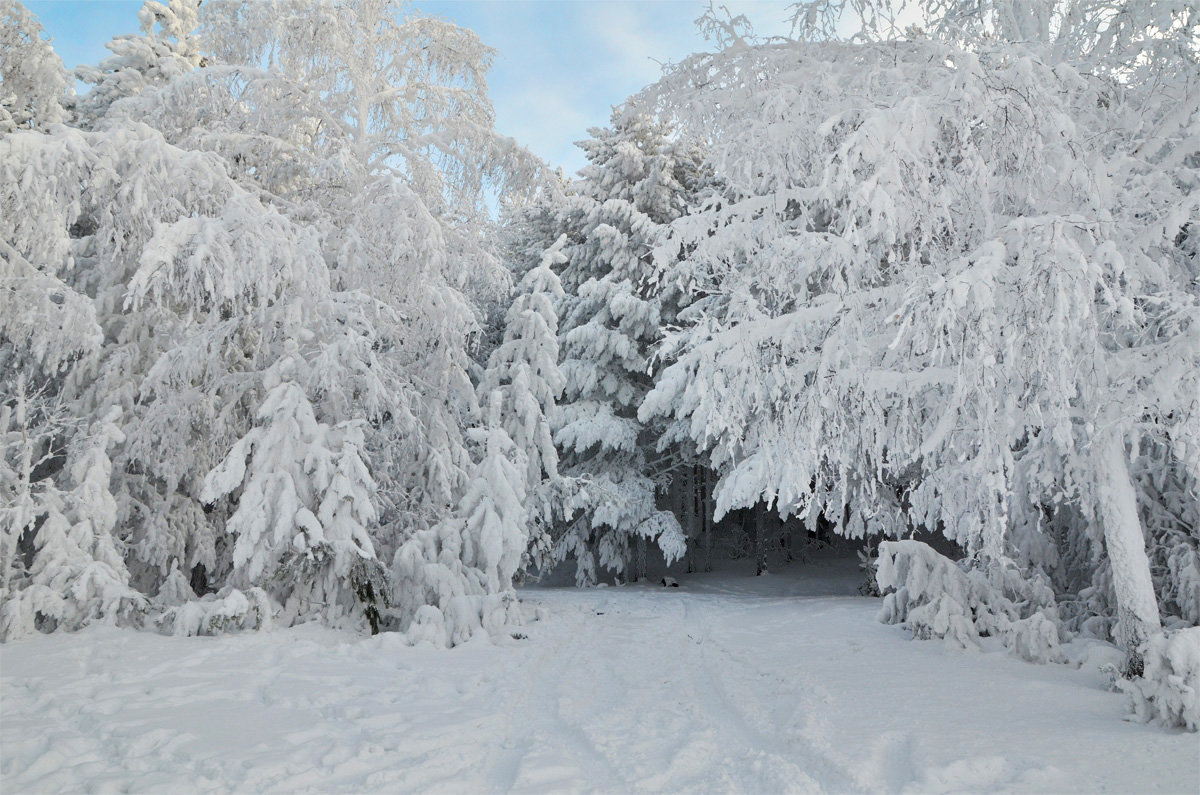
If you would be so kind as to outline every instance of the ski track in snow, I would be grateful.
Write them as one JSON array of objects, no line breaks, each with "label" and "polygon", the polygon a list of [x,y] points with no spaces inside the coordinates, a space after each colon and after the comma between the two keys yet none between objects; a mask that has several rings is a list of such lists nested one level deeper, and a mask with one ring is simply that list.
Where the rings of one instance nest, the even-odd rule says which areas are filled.
[{"label": "ski track in snow", "polygon": [[315,627],[229,637],[177,639],[105,627],[0,646],[0,772],[5,792],[94,791],[336,792],[340,791],[537,792],[877,792],[1046,791],[1195,792],[1200,778],[1196,736],[1121,721],[1123,697],[1103,690],[1097,664],[1113,657],[1110,646],[1076,646],[1084,666],[1034,666],[995,652],[960,652],[937,642],[908,642],[902,630],[874,622],[878,601],[851,596],[854,581],[840,564],[821,564],[757,578],[736,574],[683,576],[680,590],[645,586],[584,590],[530,587],[523,594],[528,607],[547,606],[549,617],[526,626],[527,639],[494,644],[480,640],[450,651],[407,647],[393,634],[365,640]]}]

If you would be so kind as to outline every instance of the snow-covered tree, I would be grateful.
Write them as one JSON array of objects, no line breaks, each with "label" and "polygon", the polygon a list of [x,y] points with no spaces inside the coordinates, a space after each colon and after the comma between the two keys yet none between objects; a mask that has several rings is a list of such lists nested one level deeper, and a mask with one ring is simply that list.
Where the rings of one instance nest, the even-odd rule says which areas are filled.
[{"label": "snow-covered tree", "polygon": [[503,392],[497,388],[488,399],[488,424],[474,432],[483,445],[482,455],[453,516],[410,537],[397,552],[392,566],[399,600],[395,614],[413,642],[429,641],[437,645],[454,645],[466,641],[482,630],[493,635],[521,621],[513,581],[530,542],[527,527],[525,457],[503,428]]},{"label": "snow-covered tree", "polygon": [[1181,728],[1194,732],[1200,730],[1200,627],[1191,627],[1154,636],[1144,645],[1145,659],[1144,678],[1119,681],[1118,685],[1128,695],[1134,718],[1143,722],[1155,720],[1171,728]]},{"label": "snow-covered tree", "polygon": [[464,524],[463,563],[482,572],[487,594],[511,594],[515,575],[528,545],[525,504],[527,475],[512,459],[525,458],[504,429],[502,414],[503,394],[497,389],[491,395],[488,404],[488,423],[479,433],[483,438],[483,458],[462,498],[460,511]]},{"label": "snow-covered tree", "polygon": [[368,620],[377,632],[379,608],[385,603],[384,579],[368,532],[378,517],[373,502],[375,485],[361,456],[363,447],[362,421],[349,420],[334,426],[318,421],[304,390],[292,380],[298,361],[287,356],[276,363],[264,378],[265,399],[255,414],[261,423],[236,442],[225,459],[207,475],[201,499],[209,503],[236,492],[238,505],[226,523],[226,531],[235,536],[230,584],[240,587],[262,587],[284,604],[285,616],[320,615],[333,621],[345,614],[358,621]]},{"label": "snow-covered tree", "polygon": [[57,493],[50,478],[37,476],[59,452],[54,445],[54,440],[62,435],[64,420],[62,412],[41,394],[30,394],[24,374],[4,384],[0,409],[0,536],[0,605],[13,597],[15,587],[24,579],[32,533],[38,522],[57,505]]},{"label": "snow-covered tree", "polygon": [[[92,417],[118,405],[124,440],[113,445],[111,491],[133,584],[180,612],[161,624],[174,631],[198,631],[231,620],[236,602],[261,615],[264,593],[248,590],[240,601],[227,589],[260,583],[286,605],[285,622],[315,612],[334,621],[349,613],[374,625],[391,594],[370,554],[348,553],[338,533],[354,524],[350,546],[388,558],[412,533],[453,517],[476,468],[466,431],[480,421],[470,359],[484,304],[506,293],[509,281],[487,232],[485,189],[515,189],[539,167],[529,154],[493,131],[483,76],[492,54],[473,34],[439,20],[406,16],[394,2],[242,4],[175,1],[143,8],[143,35],[114,41],[114,56],[86,74],[95,86],[78,108],[86,131],[50,127],[44,135],[19,130],[0,140],[6,206],[3,265],[21,289],[4,293],[2,361],[19,364],[40,389],[48,378],[76,417]],[[324,535],[283,551],[270,534],[247,533],[248,513],[225,496],[290,477]],[[329,470],[299,472],[292,458],[251,455],[275,427],[317,429],[300,440]],[[227,475],[239,453],[250,457],[252,477],[205,494],[206,477],[215,469]],[[217,591],[223,604],[188,610],[174,602]],[[287,399],[276,394],[279,368],[289,366]],[[291,425],[267,406],[294,408]],[[248,561],[259,559],[263,570],[247,574]],[[235,621],[249,627],[270,616]]]},{"label": "snow-covered tree", "polygon": [[105,45],[113,54],[95,66],[85,65],[78,67],[75,77],[91,87],[72,104],[79,124],[85,127],[93,126],[106,115],[113,103],[155,88],[161,88],[172,80],[204,65],[205,61],[197,33],[201,0],[169,0],[165,3],[148,0],[138,12],[141,34],[125,34],[116,37]]},{"label": "snow-covered tree", "polygon": [[670,313],[677,307],[662,298],[669,290],[650,257],[668,223],[684,214],[699,188],[700,169],[695,151],[674,143],[667,128],[647,116],[615,110],[612,128],[591,130],[592,138],[580,144],[590,160],[572,194],[554,207],[555,229],[568,237],[560,273],[566,295],[560,312],[561,368],[567,380],[555,434],[568,475],[582,480],[583,509],[556,541],[560,556],[575,558],[579,583],[595,582],[598,566],[636,578],[644,575],[645,543],[654,540],[669,562],[683,555],[683,533],[672,513],[658,510],[657,494],[668,485],[667,467],[652,461],[654,433],[636,418],[637,410],[652,383],[651,355],[661,336],[664,310]]},{"label": "snow-covered tree", "polygon": [[[4,573],[5,582],[0,607],[0,640],[61,628],[73,631],[97,620],[134,620],[145,607],[146,598],[129,586],[129,575],[113,535],[117,519],[116,503],[108,487],[112,466],[107,450],[110,445],[122,441],[123,435],[115,423],[120,411],[114,408],[90,429],[77,450],[72,451],[67,466],[71,489],[65,492],[43,482],[27,513],[18,517],[5,516],[6,556],[10,569]],[[11,537],[29,531],[29,551],[21,555],[28,559],[20,573],[11,572]],[[26,406],[19,402],[14,420],[19,423]]]},{"label": "snow-covered tree", "polygon": [[429,641],[439,645],[463,643],[481,629],[493,634],[521,620],[512,583],[523,563],[530,558],[541,568],[549,562],[546,515],[555,515],[554,497],[559,483],[558,458],[549,429],[564,380],[558,368],[557,318],[553,302],[564,294],[552,266],[564,260],[560,252],[566,237],[560,237],[522,278],[505,320],[503,339],[492,352],[479,386],[480,402],[487,406],[486,423],[471,432],[481,442],[481,457],[457,505],[455,515],[408,539],[397,552],[393,565],[399,597],[396,614],[414,642]]},{"label": "snow-covered tree", "polygon": [[43,129],[50,124],[65,121],[67,116],[63,106],[70,93],[63,64],[49,42],[44,39],[42,26],[18,0],[0,0],[0,135],[20,129]]},{"label": "snow-covered tree", "polygon": [[1200,485],[1168,447],[1158,440],[1144,439],[1132,463],[1139,508],[1146,531],[1152,574],[1164,616],[1169,622],[1173,616],[1190,626],[1200,625],[1200,534],[1196,530],[1200,525]]},{"label": "snow-covered tree", "polygon": [[72,346],[43,353],[35,325],[38,302],[29,301],[34,336],[14,341],[12,350],[71,364],[62,391],[75,413],[84,417],[115,404],[122,409],[123,442],[115,446],[112,484],[122,537],[132,552],[129,563],[138,587],[153,594],[172,570],[200,571],[199,589],[218,588],[232,569],[231,546],[223,542],[223,512],[204,511],[200,497],[204,476],[252,426],[265,373],[295,346],[306,363],[304,388],[322,397],[323,409],[338,414],[331,426],[356,419],[348,410],[354,394],[366,401],[379,392],[373,319],[390,315],[387,307],[363,294],[332,290],[316,233],[287,220],[232,181],[219,157],[174,148],[149,128],[117,126],[86,134],[62,128],[45,135],[19,132],[0,141],[1,169],[15,170],[25,185],[49,184],[52,190],[14,193],[13,237],[21,263],[39,274],[61,274],[69,288],[42,296],[42,320],[52,321],[60,303],[77,295],[89,311],[71,321],[85,324],[80,336],[66,322],[47,345]]},{"label": "snow-covered tree", "polygon": [[79,357],[97,353],[102,342],[102,332],[91,296],[75,286],[72,271],[75,260],[67,230],[77,220],[76,202],[84,157],[76,147],[78,139],[66,134],[44,135],[21,131],[0,137],[0,204],[8,209],[0,215],[0,277],[6,286],[0,293],[0,337],[7,372],[14,378],[27,367],[46,375],[60,373]]},{"label": "snow-covered tree", "polygon": [[491,396],[494,390],[500,390],[499,425],[522,452],[525,462],[525,480],[527,488],[533,488],[544,478],[556,478],[558,473],[558,457],[550,433],[550,419],[565,382],[558,365],[559,344],[557,334],[558,321],[554,303],[564,297],[560,281],[551,267],[567,261],[561,250],[567,239],[563,235],[545,251],[540,264],[522,277],[517,289],[517,294],[505,318],[503,340],[492,353],[479,388],[481,395]]},{"label": "snow-covered tree", "polygon": [[[316,99],[325,129],[309,133],[315,144],[348,144],[350,155],[370,173],[385,171],[401,175],[432,211],[466,219],[485,211],[483,187],[490,181],[509,184],[537,162],[510,139],[496,134],[485,78],[495,53],[474,33],[442,19],[408,11],[397,0],[358,0],[351,2],[292,0],[247,3],[222,0],[204,6],[205,38],[219,63],[248,66],[264,63],[269,74],[291,82],[300,99]],[[302,112],[313,112],[313,106],[301,105]]]},{"label": "snow-covered tree", "polygon": [[469,352],[480,328],[480,306],[500,298],[508,289],[507,275],[489,239],[485,189],[519,189],[539,168],[529,153],[494,132],[484,77],[493,53],[472,33],[439,19],[408,13],[397,3],[368,0],[355,3],[205,3],[200,21],[211,62],[155,93],[121,105],[118,112],[147,120],[178,145],[220,153],[239,182],[270,193],[287,216],[320,229],[323,254],[337,288],[365,291],[391,310],[375,318],[379,388],[366,405],[372,420],[366,436],[381,494],[381,522],[393,531],[379,551],[388,555],[413,527],[426,527],[449,515],[473,468],[463,431],[478,419]]},{"label": "snow-covered tree", "polygon": [[1044,575],[1031,577],[1014,565],[995,561],[983,566],[959,566],[918,540],[883,541],[879,548],[877,583],[885,593],[880,613],[881,620],[890,623],[903,623],[919,638],[944,638],[965,648],[975,647],[981,635],[1001,636],[1016,653],[1033,662],[1066,661],[1060,641],[1054,592]]},{"label": "snow-covered tree", "polygon": [[675,360],[643,405],[641,417],[669,416],[708,453],[720,474],[717,513],[763,501],[813,521],[822,513],[848,535],[897,534],[913,526],[940,530],[975,554],[1000,559],[1012,554],[1012,526],[1022,518],[1070,507],[1103,533],[1120,617],[1118,636],[1136,670],[1137,646],[1159,624],[1128,462],[1142,438],[1160,439],[1189,471],[1195,466],[1197,357],[1195,242],[1195,145],[1185,134],[1199,107],[1193,54],[1179,50],[1168,96],[1128,89],[1103,69],[1089,74],[1064,61],[1045,62],[1002,40],[969,42],[911,41],[863,45],[793,42],[735,45],[682,63],[642,96],[686,133],[706,140],[716,169],[727,181],[725,196],[677,222],[659,256],[682,257],[710,294],[690,311],[691,326],[669,343]]},{"label": "snow-covered tree", "polygon": [[539,264],[521,277],[516,296],[505,316],[503,338],[490,356],[479,387],[481,398],[498,400],[498,424],[514,445],[518,464],[524,475],[526,521],[529,528],[528,559],[540,569],[550,564],[552,539],[549,530],[555,516],[563,511],[556,498],[562,484],[558,470],[558,455],[551,433],[557,406],[565,381],[559,367],[558,321],[555,304],[563,298],[563,290],[553,267],[566,261],[561,250],[567,239],[564,234],[542,253]]}]

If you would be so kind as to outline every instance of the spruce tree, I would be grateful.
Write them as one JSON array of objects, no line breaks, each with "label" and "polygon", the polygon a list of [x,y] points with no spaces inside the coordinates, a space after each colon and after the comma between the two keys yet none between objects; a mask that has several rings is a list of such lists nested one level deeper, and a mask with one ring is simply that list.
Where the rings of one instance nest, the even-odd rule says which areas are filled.
[{"label": "spruce tree", "polygon": [[562,303],[560,333],[565,390],[555,432],[566,475],[579,479],[582,508],[556,541],[558,556],[577,560],[577,582],[595,583],[598,566],[634,580],[644,576],[645,544],[654,540],[668,562],[682,556],[686,542],[674,514],[659,510],[659,495],[669,483],[668,467],[655,459],[656,435],[636,415],[653,382],[651,354],[661,340],[664,309],[674,309],[661,299],[664,288],[654,256],[667,224],[683,215],[696,197],[698,168],[693,150],[679,148],[665,127],[646,116],[614,111],[612,128],[591,130],[592,138],[580,144],[590,160],[573,192],[554,209],[558,229],[567,236],[561,275],[566,295]]}]

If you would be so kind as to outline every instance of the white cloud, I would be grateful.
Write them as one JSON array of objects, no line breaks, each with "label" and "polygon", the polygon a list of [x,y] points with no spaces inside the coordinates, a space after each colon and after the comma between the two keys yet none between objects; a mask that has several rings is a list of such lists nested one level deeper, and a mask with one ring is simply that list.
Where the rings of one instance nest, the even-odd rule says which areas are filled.
[{"label": "white cloud", "polygon": [[[643,3],[613,2],[580,4],[587,10],[580,21],[587,29],[580,34],[594,36],[609,55],[602,67],[608,80],[631,85],[630,93],[659,78],[662,62],[676,60],[692,51],[698,43],[692,20],[697,3],[647,4]],[[664,9],[671,13],[664,16]]]}]

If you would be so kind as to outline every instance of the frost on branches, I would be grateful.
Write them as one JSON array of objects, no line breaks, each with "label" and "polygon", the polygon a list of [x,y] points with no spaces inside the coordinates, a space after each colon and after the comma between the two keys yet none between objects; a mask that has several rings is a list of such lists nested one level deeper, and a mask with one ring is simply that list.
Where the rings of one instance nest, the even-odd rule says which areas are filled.
[{"label": "frost on branches", "polygon": [[1183,728],[1194,732],[1200,729],[1200,626],[1157,634],[1147,641],[1141,650],[1145,666],[1142,678],[1118,681],[1119,686],[1128,695],[1133,717],[1142,722],[1154,720],[1166,726]]},{"label": "frost on branches", "polygon": [[285,357],[264,378],[266,396],[256,415],[260,424],[236,442],[226,458],[207,475],[201,497],[208,504],[237,491],[236,508],[227,521],[225,531],[235,536],[230,583],[242,587],[262,587],[282,603],[287,624],[299,617],[317,615],[333,621],[348,615],[356,623],[366,620],[378,632],[379,608],[386,603],[384,580],[368,531],[378,518],[372,501],[375,485],[361,456],[363,437],[361,422],[348,421],[333,427],[318,421],[304,391],[290,378],[295,362]]},{"label": "frost on branches", "polygon": [[[1020,557],[1047,571],[1081,547],[1089,548],[1088,571],[1109,589],[1129,674],[1139,671],[1138,647],[1159,628],[1159,610],[1146,545],[1167,537],[1184,548],[1157,580],[1173,594],[1187,590],[1196,531],[1187,529],[1187,499],[1156,503],[1158,535],[1146,536],[1144,490],[1152,482],[1186,483],[1192,501],[1200,447],[1200,319],[1196,267],[1200,153],[1189,130],[1200,116],[1194,13],[1153,5],[1146,36],[1104,50],[1027,46],[988,36],[867,43],[732,41],[723,51],[683,61],[637,99],[701,141],[727,184],[723,195],[675,222],[655,257],[680,261],[707,290],[663,348],[672,361],[642,404],[640,418],[665,417],[707,453],[719,475],[717,513],[765,501],[811,521],[822,515],[849,537],[930,529],[991,560]],[[1032,12],[1032,6],[1004,3],[1004,13]],[[1149,67],[1130,54],[1162,53]]]},{"label": "frost on branches", "polygon": [[129,34],[116,37],[105,46],[113,53],[96,66],[84,65],[76,70],[76,78],[92,87],[71,105],[80,127],[94,126],[118,100],[166,85],[172,78],[183,75],[206,64],[197,34],[200,0],[169,0],[165,3],[149,0],[138,12],[142,35]]},{"label": "frost on branches", "polygon": [[[15,422],[18,379],[73,425],[29,415],[16,424],[39,435],[32,441],[6,442],[5,515],[20,513],[19,527],[5,523],[5,582],[25,581],[30,504],[76,488],[58,452],[114,407],[120,408],[107,449],[120,576],[160,612],[154,621],[166,631],[190,634],[316,619],[376,629],[396,594],[382,564],[413,535],[454,518],[478,467],[469,433],[481,423],[471,361],[485,306],[507,297],[508,278],[489,238],[485,190],[528,191],[541,166],[525,151],[494,131],[484,76],[492,56],[475,35],[440,20],[410,15],[390,2],[241,4],[176,0],[144,5],[141,35],[115,39],[112,57],[84,74],[94,89],[73,106],[75,127],[55,103],[32,107],[0,140],[5,212],[0,217],[0,268],[19,289],[1,291],[0,352],[6,425]],[[37,32],[19,5],[4,5],[5,70],[12,64],[10,38],[41,53]],[[39,81],[39,96],[60,98],[66,76],[31,56],[20,74]],[[481,579],[488,593],[509,593],[507,555]],[[29,457],[48,461],[31,477],[20,462]],[[515,407],[532,423],[528,400]],[[97,612],[88,596],[80,614]]]},{"label": "frost on branches", "polygon": [[[109,490],[112,467],[107,448],[124,440],[116,424],[120,411],[113,408],[77,442],[78,448],[70,452],[66,468],[70,489],[64,492],[44,482],[18,515],[6,515],[4,555],[6,567],[0,609],[0,639],[5,640],[43,631],[79,629],[96,621],[135,621],[146,606],[146,598],[129,586],[129,575],[112,533],[117,521],[116,503]],[[6,406],[0,417],[9,421],[8,434],[17,433],[26,419],[27,403],[21,394],[13,417]],[[10,475],[7,465],[0,474]]]},{"label": "frost on branches", "polygon": [[18,0],[0,0],[0,135],[23,129],[41,129],[50,124],[66,121],[67,117],[63,105],[69,94],[67,76],[60,59],[43,36],[43,27]]},{"label": "frost on branches", "polygon": [[553,436],[564,461],[564,475],[579,479],[581,510],[556,538],[557,556],[576,559],[579,584],[595,583],[598,566],[635,580],[644,575],[646,542],[654,541],[668,562],[683,556],[685,540],[675,515],[658,509],[657,496],[667,486],[667,467],[647,455],[655,446],[652,430],[638,419],[637,411],[652,382],[651,355],[661,337],[664,310],[670,311],[649,255],[670,222],[683,214],[697,191],[701,169],[694,149],[676,146],[664,126],[643,115],[614,112],[612,129],[592,129],[592,139],[581,143],[590,162],[566,198],[547,210],[553,235],[566,235],[559,269],[565,294],[560,312],[561,369],[567,381]]}]

